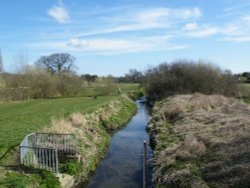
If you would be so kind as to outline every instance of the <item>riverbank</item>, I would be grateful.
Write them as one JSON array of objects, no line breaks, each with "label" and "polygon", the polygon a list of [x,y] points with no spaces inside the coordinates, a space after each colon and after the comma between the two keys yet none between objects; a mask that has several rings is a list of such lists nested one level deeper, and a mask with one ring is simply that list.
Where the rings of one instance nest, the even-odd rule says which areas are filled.
[{"label": "riverbank", "polygon": [[78,142],[77,148],[79,152],[78,155],[78,161],[81,161],[77,164],[82,166],[80,174],[72,174],[69,169],[68,173],[75,176],[77,181],[83,182],[87,180],[90,173],[94,171],[100,159],[104,157],[110,140],[110,136],[106,131],[116,129],[128,122],[136,110],[136,106],[134,102],[124,95],[116,98],[106,105],[91,113],[84,114],[78,113],[74,113],[70,115],[67,119],[52,120],[50,127],[42,131],[46,132],[53,132],[63,134],[68,134],[70,133],[75,135]]},{"label": "riverbank", "polygon": [[153,115],[148,127],[154,151],[153,160],[154,168],[153,179],[157,187],[192,187],[196,188],[209,187],[250,187],[249,181],[250,157],[249,151],[250,147],[250,122],[249,118],[250,114],[250,107],[246,104],[235,99],[225,97],[218,95],[212,95],[210,96],[198,94],[192,95],[182,95],[169,98],[157,103],[153,110]]},{"label": "riverbank", "polygon": [[[81,184],[76,188],[83,188],[81,187],[92,188],[107,188],[112,187],[119,188],[124,187],[139,188],[143,187],[143,142],[145,141],[149,144],[149,137],[146,131],[146,127],[149,119],[149,110],[146,105],[141,103],[142,102],[137,101],[137,112],[127,124],[113,135],[109,145],[109,148],[104,158],[98,166],[94,173],[91,177],[87,184]],[[151,157],[152,151],[148,144],[147,146],[147,154],[148,158],[146,179],[148,187],[152,187],[151,176]]]},{"label": "riverbank", "polygon": [[[42,129],[42,132],[65,133],[71,133],[75,134],[78,141],[77,147],[79,152],[77,158],[77,160],[71,161],[66,165],[60,165],[61,171],[71,175],[78,181],[85,181],[90,173],[95,170],[96,166],[99,161],[105,154],[110,138],[110,137],[106,130],[112,129],[116,129],[127,122],[136,111],[136,104],[126,96],[115,96],[110,101],[105,103],[94,110],[88,111],[83,113],[77,112],[69,114],[65,118],[59,117],[54,117],[51,121],[50,126]],[[44,179],[41,176],[28,170],[24,172],[22,169],[12,171],[9,168],[8,172],[3,169],[4,177],[0,177],[4,180],[0,182],[0,186],[7,187],[10,185],[16,185],[17,180],[25,186],[34,187],[39,187]],[[73,180],[66,175],[65,177],[71,181]],[[49,183],[54,184],[53,187],[58,187],[56,183]],[[91,99],[94,101],[99,101],[98,97],[97,99]],[[21,182],[21,178],[26,181]]]}]

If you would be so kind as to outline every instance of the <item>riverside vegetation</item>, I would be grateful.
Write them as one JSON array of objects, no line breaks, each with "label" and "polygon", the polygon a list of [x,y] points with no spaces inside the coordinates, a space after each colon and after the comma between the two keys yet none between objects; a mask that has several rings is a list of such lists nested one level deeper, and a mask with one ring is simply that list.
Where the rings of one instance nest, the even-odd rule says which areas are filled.
[{"label": "riverside vegetation", "polygon": [[158,187],[225,187],[250,187],[249,176],[249,162],[250,128],[249,123],[250,107],[244,103],[232,98],[227,98],[220,95],[203,95],[198,93],[191,95],[180,95],[166,99],[156,104],[151,121],[148,127],[155,150],[154,155],[154,162],[155,166],[154,175],[154,180]]},{"label": "riverside vegetation", "polygon": [[[108,145],[110,137],[106,130],[111,129],[115,129],[124,124],[131,118],[136,109],[134,102],[124,95],[120,96],[102,96],[95,99],[91,97],[72,98],[46,99],[35,100],[31,101],[4,103],[0,105],[2,118],[3,117],[1,125],[3,132],[2,143],[1,148],[0,187],[59,187],[60,185],[54,175],[49,172],[32,169],[18,168],[18,144],[26,134],[34,131],[38,131],[62,133],[75,133],[78,141],[77,147],[79,151],[78,160],[71,160],[65,165],[60,165],[60,171],[67,173],[82,181],[86,180],[88,176],[95,168],[98,162],[104,155]],[[16,115],[12,117],[13,112]]]},{"label": "riverside vegetation", "polygon": [[206,188],[211,187],[220,187],[245,188],[250,187],[249,163],[250,161],[249,147],[250,143],[250,120],[249,122],[250,109],[249,105],[239,99],[246,99],[249,95],[247,85],[239,85],[233,75],[228,71],[224,71],[213,65],[202,62],[178,61],[171,64],[163,64],[159,66],[148,70],[145,76],[144,86],[150,100],[155,102],[151,119],[147,128],[150,135],[151,144],[153,148],[153,180],[156,187],[176,188],[181,187]]},{"label": "riverside vegetation", "polygon": [[100,77],[88,74],[80,75],[76,74],[75,58],[69,54],[65,53],[59,53],[43,56],[36,61],[34,65],[30,65],[25,54],[21,53],[15,59],[17,67],[16,73],[8,73],[1,69],[0,72],[0,176],[0,187],[59,187],[59,183],[56,177],[50,172],[29,168],[24,168],[19,166],[19,150],[18,146],[24,137],[28,134],[34,132],[74,133],[77,136],[79,153],[76,159],[68,160],[66,164],[59,164],[60,171],[72,175],[77,179],[86,180],[89,173],[94,170],[97,163],[103,157],[108,145],[110,137],[106,130],[111,129],[116,129],[127,121],[131,117],[135,110],[136,106],[128,97],[122,95],[118,95],[118,90],[131,97],[139,95],[139,84],[118,83],[119,79],[112,76]]}]

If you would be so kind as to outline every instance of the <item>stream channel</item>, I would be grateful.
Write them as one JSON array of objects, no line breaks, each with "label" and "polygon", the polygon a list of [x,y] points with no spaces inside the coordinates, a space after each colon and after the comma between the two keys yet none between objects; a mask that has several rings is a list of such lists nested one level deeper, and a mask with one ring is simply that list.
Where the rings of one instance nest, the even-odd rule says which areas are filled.
[{"label": "stream channel", "polygon": [[148,161],[147,166],[147,187],[152,187],[152,167],[150,162],[152,151],[149,145],[149,136],[146,131],[146,126],[148,122],[149,118],[149,111],[147,106],[137,101],[138,111],[127,125],[121,130],[115,133],[112,138],[110,144],[109,149],[104,159],[101,161],[93,175],[90,179],[87,185],[80,185],[76,187],[99,188],[143,188],[143,141],[146,140],[148,144],[147,145],[147,157]]}]

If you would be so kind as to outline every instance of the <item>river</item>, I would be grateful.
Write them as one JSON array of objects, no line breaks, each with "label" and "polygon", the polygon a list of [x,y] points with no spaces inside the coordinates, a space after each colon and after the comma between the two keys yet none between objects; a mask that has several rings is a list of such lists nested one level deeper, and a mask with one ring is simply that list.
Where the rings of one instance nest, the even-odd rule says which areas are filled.
[{"label": "river", "polygon": [[[110,144],[109,149],[104,159],[101,161],[92,177],[90,179],[87,185],[80,185],[77,187],[98,188],[143,188],[143,141],[145,140],[149,143],[149,137],[146,131],[146,126],[148,122],[149,118],[149,112],[147,106],[137,101],[138,110],[136,114],[127,125],[126,127],[114,134],[111,140]],[[147,172],[147,187],[152,187],[151,177],[152,173],[152,169],[150,161],[152,153],[152,151],[148,143],[147,148],[148,159]]]}]

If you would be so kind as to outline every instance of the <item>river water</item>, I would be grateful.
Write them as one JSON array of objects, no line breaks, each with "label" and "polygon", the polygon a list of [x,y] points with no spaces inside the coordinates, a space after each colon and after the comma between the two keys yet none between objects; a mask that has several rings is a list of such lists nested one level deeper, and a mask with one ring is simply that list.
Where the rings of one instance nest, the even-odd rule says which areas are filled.
[{"label": "river water", "polygon": [[[94,188],[143,188],[143,141],[146,140],[149,144],[149,137],[146,131],[146,126],[148,122],[149,118],[149,112],[146,106],[142,104],[137,101],[138,110],[136,114],[127,125],[126,127],[114,134],[111,140],[108,152],[104,159],[101,161],[92,177],[91,177],[87,185],[81,187]],[[152,169],[150,162],[152,151],[149,145],[147,145],[148,162],[147,169],[147,187],[151,187],[152,185],[151,179]]]}]

